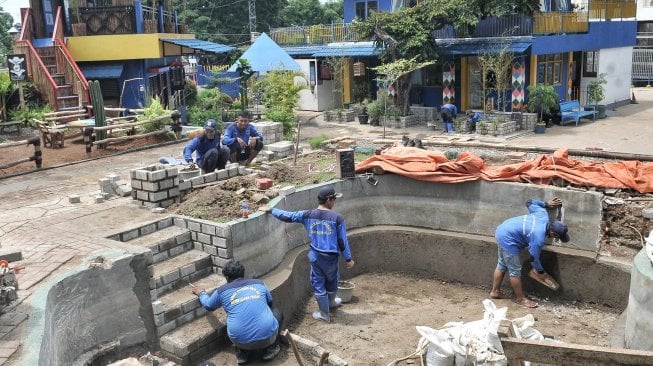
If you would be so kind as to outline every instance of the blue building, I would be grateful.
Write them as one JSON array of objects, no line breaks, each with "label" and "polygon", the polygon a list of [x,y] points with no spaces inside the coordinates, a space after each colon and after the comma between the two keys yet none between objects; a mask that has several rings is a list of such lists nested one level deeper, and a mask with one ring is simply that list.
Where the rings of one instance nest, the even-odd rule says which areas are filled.
[{"label": "blue building", "polygon": [[[496,18],[481,19],[472,32],[445,27],[434,36],[441,52],[435,64],[413,73],[411,102],[436,107],[447,102],[453,102],[461,109],[483,109],[489,102],[494,109],[505,110],[520,109],[527,100],[527,86],[537,84],[552,85],[562,100],[579,99],[582,105],[587,103],[587,84],[603,73],[607,78],[606,95],[601,104],[616,105],[630,103],[631,68],[633,48],[636,44],[637,24],[635,18],[636,0],[617,0],[609,2],[592,0],[581,3],[574,0],[542,1],[541,9],[532,16],[517,14]],[[319,49],[328,49],[331,42],[359,42],[347,28],[355,18],[367,18],[371,11],[397,11],[403,7],[416,5],[417,0],[344,0],[344,23],[330,25],[319,31],[315,26],[271,31],[272,37],[292,55],[299,58],[315,57],[316,64],[320,64]],[[505,85],[501,94],[494,91],[484,93],[479,56],[498,53],[507,50],[514,58],[508,79],[509,85]],[[364,62],[378,65],[378,60],[373,52],[363,55],[351,56],[345,53],[339,56],[352,58],[352,66],[356,61],[355,57],[367,57]],[[345,101],[352,101],[353,82],[345,79]],[[314,52],[297,53],[300,48]]]}]

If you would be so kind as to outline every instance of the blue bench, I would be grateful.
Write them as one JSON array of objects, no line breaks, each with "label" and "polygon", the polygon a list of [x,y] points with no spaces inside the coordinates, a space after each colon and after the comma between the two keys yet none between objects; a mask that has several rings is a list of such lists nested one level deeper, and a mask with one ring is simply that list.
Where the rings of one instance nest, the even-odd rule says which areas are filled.
[{"label": "blue bench", "polygon": [[560,110],[561,116],[561,125],[564,125],[565,121],[571,120],[575,121],[576,125],[578,127],[580,118],[588,117],[595,121],[596,113],[594,110],[584,110],[580,105],[579,100],[572,100],[559,103]]}]

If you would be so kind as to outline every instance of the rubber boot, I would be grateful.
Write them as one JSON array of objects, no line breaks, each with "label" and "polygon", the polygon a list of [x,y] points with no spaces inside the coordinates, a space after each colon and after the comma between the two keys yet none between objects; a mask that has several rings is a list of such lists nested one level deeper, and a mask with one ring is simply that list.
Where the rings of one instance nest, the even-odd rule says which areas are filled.
[{"label": "rubber boot", "polygon": [[319,311],[313,312],[312,315],[314,319],[321,320],[326,322],[330,322],[329,305],[329,298],[327,294],[322,295],[316,295],[315,297],[318,305]]},{"label": "rubber boot", "polygon": [[342,302],[341,298],[337,297],[337,293],[335,292],[328,292],[329,303],[329,307],[332,308],[336,308],[340,306]]}]

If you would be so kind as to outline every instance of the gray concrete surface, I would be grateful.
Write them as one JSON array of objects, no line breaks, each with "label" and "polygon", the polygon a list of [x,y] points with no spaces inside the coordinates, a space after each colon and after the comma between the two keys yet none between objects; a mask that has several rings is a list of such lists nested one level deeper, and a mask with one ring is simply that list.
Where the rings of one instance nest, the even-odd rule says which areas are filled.
[{"label": "gray concrete surface", "polygon": [[626,312],[625,339],[625,344],[626,348],[645,350],[653,350],[653,308],[651,304],[653,301],[653,267],[643,248],[636,256],[633,263],[630,295]]},{"label": "gray concrete surface", "polygon": [[[42,171],[0,180],[0,247],[19,247],[24,259],[14,264],[24,267],[18,275],[21,286],[18,302],[0,316],[2,355],[12,355],[7,365],[34,365],[38,361],[32,356],[40,351],[44,327],[31,328],[32,324],[45,324],[45,305],[49,288],[57,283],[63,274],[74,269],[87,258],[91,258],[101,251],[114,248],[115,242],[100,238],[161,216],[134,207],[128,198],[113,198],[101,204],[93,203],[91,195],[98,190],[97,180],[109,174],[117,174],[127,180],[129,170],[155,163],[162,156],[180,157],[185,141],[177,144]],[[610,112],[613,116],[597,122],[584,122],[579,126],[555,126],[542,135],[530,135],[508,140],[489,139],[493,142],[506,146],[564,147],[578,149],[597,146],[607,151],[630,153],[650,154],[650,138],[653,127],[649,122],[653,104],[653,89],[635,89],[637,104],[629,105]],[[302,126],[302,139],[325,133],[329,137],[347,136],[377,138],[383,134],[382,128],[359,124],[355,122],[335,124],[325,123],[319,115],[314,121]],[[351,205],[344,199],[337,208],[344,211],[348,220],[359,225],[377,220],[373,213],[371,220],[365,213],[376,200],[370,199],[366,205]],[[396,129],[387,128],[387,135],[398,139],[405,133],[412,137],[435,136],[449,141],[449,136],[443,136],[437,131],[428,131],[424,128]],[[292,228],[286,233],[276,233],[270,239],[278,239],[286,234],[291,236],[289,247],[278,252],[285,252],[300,245],[303,228]],[[68,203],[68,196],[72,194],[79,194],[83,201],[78,204]],[[513,211],[507,203],[502,209],[513,214],[522,209],[521,202]],[[490,229],[489,224],[485,228],[479,225],[477,229],[479,233]],[[294,208],[314,207],[315,203],[307,197],[308,206]],[[624,284],[627,280],[620,277],[615,280]],[[611,285],[615,279],[601,279]],[[477,253],[472,251],[466,254],[474,257]],[[488,210],[493,210],[494,206],[484,206]],[[27,316],[30,327],[25,327]],[[597,263],[604,263],[600,257]]]}]

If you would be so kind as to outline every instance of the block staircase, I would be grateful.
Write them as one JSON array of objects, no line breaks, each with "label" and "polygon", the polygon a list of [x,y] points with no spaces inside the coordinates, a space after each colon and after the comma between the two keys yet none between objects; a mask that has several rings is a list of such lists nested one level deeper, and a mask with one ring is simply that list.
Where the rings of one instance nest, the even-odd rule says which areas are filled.
[{"label": "block staircase", "polygon": [[208,312],[200,305],[196,296],[191,293],[192,284],[210,291],[227,282],[224,277],[213,272],[211,254],[195,249],[190,230],[172,225],[126,241],[130,244],[149,248],[153,256],[153,262],[150,281],[150,287],[153,311],[161,348],[165,357],[181,365],[195,365],[216,352],[220,344],[226,344],[226,317],[223,311]]},{"label": "block staircase", "polygon": [[74,93],[72,84],[67,84],[65,75],[61,70],[63,69],[57,65],[56,49],[52,46],[46,46],[42,47],[37,47],[36,50],[39,57],[47,68],[48,72],[58,87],[57,100],[59,111],[63,111],[77,109],[79,108],[79,96]]}]

